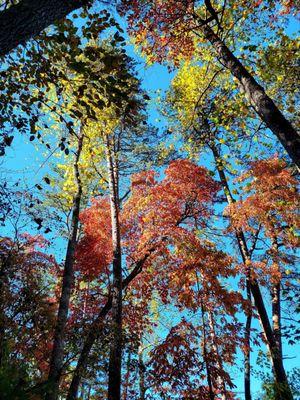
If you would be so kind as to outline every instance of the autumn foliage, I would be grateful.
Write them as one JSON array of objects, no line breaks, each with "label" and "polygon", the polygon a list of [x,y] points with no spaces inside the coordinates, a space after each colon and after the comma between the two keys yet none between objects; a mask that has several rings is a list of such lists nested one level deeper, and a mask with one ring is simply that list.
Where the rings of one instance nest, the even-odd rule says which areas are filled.
[{"label": "autumn foliage", "polygon": [[299,194],[300,142],[296,127],[299,122],[297,81],[298,77],[296,24],[299,5],[297,1],[275,0],[254,1],[184,0],[120,0],[100,5],[93,1],[7,0],[0,3],[0,53],[3,57],[0,69],[0,153],[1,161],[0,206],[0,400],[259,400],[294,400],[300,393],[296,343],[300,340],[299,313]]}]

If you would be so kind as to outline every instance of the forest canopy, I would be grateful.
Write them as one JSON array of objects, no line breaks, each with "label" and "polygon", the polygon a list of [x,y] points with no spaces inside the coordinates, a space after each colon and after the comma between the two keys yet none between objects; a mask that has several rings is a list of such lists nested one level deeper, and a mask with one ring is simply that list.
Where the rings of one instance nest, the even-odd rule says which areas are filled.
[{"label": "forest canopy", "polygon": [[282,0],[237,1],[227,0],[101,0],[0,0],[0,400],[296,400],[300,395],[299,341],[300,337],[299,204],[300,135],[299,92],[299,2]]}]

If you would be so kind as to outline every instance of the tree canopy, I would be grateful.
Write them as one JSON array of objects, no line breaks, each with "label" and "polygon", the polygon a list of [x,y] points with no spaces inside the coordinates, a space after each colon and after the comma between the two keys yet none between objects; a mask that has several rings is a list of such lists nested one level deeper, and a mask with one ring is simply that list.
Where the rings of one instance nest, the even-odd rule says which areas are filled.
[{"label": "tree canopy", "polygon": [[299,200],[298,181],[300,161],[299,114],[299,75],[297,26],[299,5],[297,1],[177,1],[171,0],[67,1],[4,1],[0,2],[0,166],[0,399],[7,400],[292,400],[299,396],[299,281]]}]

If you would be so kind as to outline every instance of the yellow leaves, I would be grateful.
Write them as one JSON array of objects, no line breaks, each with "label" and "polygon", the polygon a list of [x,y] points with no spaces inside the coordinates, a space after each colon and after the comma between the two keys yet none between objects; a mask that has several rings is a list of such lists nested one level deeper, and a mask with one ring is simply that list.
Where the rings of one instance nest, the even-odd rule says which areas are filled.
[{"label": "yellow leaves", "polygon": [[89,289],[89,285],[90,283],[86,281],[82,280],[81,282],[80,280],[79,286],[79,290],[85,290]]},{"label": "yellow leaves", "polygon": [[286,275],[289,275],[293,272],[289,269],[286,269],[285,272]]},{"label": "yellow leaves", "polygon": [[152,297],[150,304],[150,310],[153,317],[154,321],[158,320],[159,316],[159,306],[158,301],[154,298],[156,297]]}]

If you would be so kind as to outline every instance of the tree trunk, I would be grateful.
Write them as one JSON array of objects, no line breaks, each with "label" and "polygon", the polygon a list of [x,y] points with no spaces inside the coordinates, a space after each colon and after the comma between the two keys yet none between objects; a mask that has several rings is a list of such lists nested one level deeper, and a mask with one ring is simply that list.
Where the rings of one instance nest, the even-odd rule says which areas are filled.
[{"label": "tree trunk", "polygon": [[73,375],[66,400],[76,400],[79,387],[82,375],[84,372],[88,361],[88,357],[94,343],[100,336],[102,332],[103,326],[103,322],[105,318],[110,310],[112,306],[112,301],[111,296],[103,307],[95,320],[90,327],[87,335],[82,349],[76,366]]},{"label": "tree trunk", "polygon": [[[254,279],[247,279],[248,284],[249,283],[255,306],[256,307],[268,347],[273,369],[275,381],[280,385],[286,388],[285,400],[292,400],[293,398],[287,379],[283,363],[282,357],[281,357],[269,319],[258,282]],[[231,204],[235,201],[231,193],[223,167],[217,149],[214,145],[209,145],[212,151],[216,161],[216,164],[222,186],[227,190],[224,190],[228,203]],[[248,248],[245,236],[242,230],[240,230],[235,232],[239,249],[244,265],[251,260],[251,255]],[[248,379],[251,377],[248,374]],[[249,388],[250,386],[250,380],[249,382]]]},{"label": "tree trunk", "polygon": [[50,363],[48,379],[49,387],[45,395],[45,400],[56,400],[58,396],[59,384],[63,366],[64,350],[65,332],[67,321],[71,294],[73,281],[73,271],[75,255],[75,251],[77,240],[77,235],[79,223],[80,203],[81,202],[82,188],[80,179],[79,164],[78,166],[83,144],[83,134],[81,131],[78,140],[78,144],[74,166],[74,178],[76,185],[76,192],[73,199],[72,214],[71,224],[68,241],[65,262],[61,293],[59,303],[59,307],[55,330],[54,334],[53,347]]},{"label": "tree trunk", "polygon": [[200,20],[202,25],[201,30],[205,38],[210,42],[217,54],[219,60],[239,82],[241,90],[244,92],[246,97],[257,113],[267,126],[276,136],[283,146],[295,164],[300,168],[300,136],[290,122],[286,119],[282,113],[277,107],[273,101],[265,92],[262,86],[260,86],[254,78],[234,55],[208,24]]},{"label": "tree trunk", "polygon": [[[94,343],[101,335],[103,326],[103,322],[108,313],[112,307],[112,297],[110,296],[89,329],[75,369],[66,400],[76,400],[77,396],[78,388],[80,383],[81,377],[86,367],[88,361],[88,357]],[[143,258],[137,262],[135,266],[131,272],[123,281],[123,290],[125,290],[130,283],[142,270],[144,264],[149,257],[155,250],[155,248],[150,248]]]},{"label": "tree trunk", "polygon": [[280,305],[281,297],[281,291],[280,282],[275,284],[274,284],[272,288],[272,310],[273,330],[274,334],[276,343],[278,348],[280,357],[282,358],[282,350],[281,329],[281,303]]},{"label": "tree trunk", "polygon": [[[282,354],[282,347],[281,324],[281,279],[279,278],[271,285],[272,310],[273,333],[278,351],[278,358],[282,359],[283,355]],[[272,247],[273,255],[275,259],[274,263],[276,266],[276,271],[280,276],[280,267],[276,259],[278,256],[278,244],[276,236],[273,240]],[[285,392],[285,387],[279,385],[278,388],[275,384],[275,400],[282,400]]]},{"label": "tree trunk", "polygon": [[248,303],[250,308],[247,313],[245,331],[245,341],[246,347],[244,359],[244,384],[245,396],[245,400],[252,400],[251,391],[251,325],[252,319],[251,300],[250,269],[248,267],[248,274],[246,285],[247,297]]},{"label": "tree trunk", "polygon": [[[244,373],[244,378],[245,400],[251,400],[251,367],[250,356],[251,352],[250,345],[251,325],[252,317],[252,313],[251,309],[249,309],[246,320],[245,333],[245,340],[247,348],[245,352],[244,363],[245,368]],[[212,150],[219,176],[228,204],[233,204],[235,200],[230,190],[218,149],[213,142],[210,145],[211,150]],[[247,299],[249,303],[249,307],[251,307],[251,272],[249,264],[247,267],[246,280],[246,285]],[[242,253],[243,262],[245,263],[250,257],[250,253],[248,256],[248,250]],[[238,238],[238,242],[240,241]]]},{"label": "tree trunk", "polygon": [[146,395],[145,376],[145,372],[146,368],[143,359],[143,353],[142,349],[139,349],[138,354],[138,361],[139,379],[139,384],[140,400],[146,400]]},{"label": "tree trunk", "polygon": [[222,400],[226,400],[227,398],[227,392],[225,382],[221,374],[223,370],[223,365],[222,360],[220,356],[218,346],[216,342],[216,337],[215,332],[214,321],[212,313],[209,309],[208,312],[208,323],[210,330],[211,344],[213,351],[215,355],[215,364],[219,372],[217,378],[217,383],[220,391],[221,399]]},{"label": "tree trunk", "polygon": [[21,0],[21,1],[5,10],[0,13],[0,57],[5,55],[20,44],[24,44],[30,39],[37,35],[44,29],[58,20],[63,18],[71,12],[91,2],[88,0]]},{"label": "tree trunk", "polygon": [[112,322],[108,379],[108,400],[121,400],[121,375],[122,353],[122,271],[121,248],[119,213],[119,204],[118,171],[117,161],[115,156],[112,152],[111,144],[107,138],[107,144],[106,148],[107,156],[107,163],[109,183],[111,214],[112,234],[113,258],[112,262],[113,272],[113,280],[111,289],[112,303]]},{"label": "tree trunk", "polygon": [[206,325],[204,315],[204,309],[203,302],[201,299],[201,316],[202,320],[203,338],[202,350],[203,352],[203,357],[205,365],[207,377],[207,381],[209,389],[209,399],[211,400],[215,400],[214,390],[213,389],[211,375],[209,361],[207,355],[207,342]]},{"label": "tree trunk", "polygon": [[[272,304],[272,311],[273,331],[275,339],[278,349],[280,358],[282,358],[282,348],[281,325],[281,280],[279,277],[276,282],[272,284],[271,290]],[[278,245],[277,238],[274,238],[272,246],[272,249],[274,253],[275,258],[279,257],[278,256]],[[280,266],[275,259],[276,267],[276,271],[280,276]]]}]

